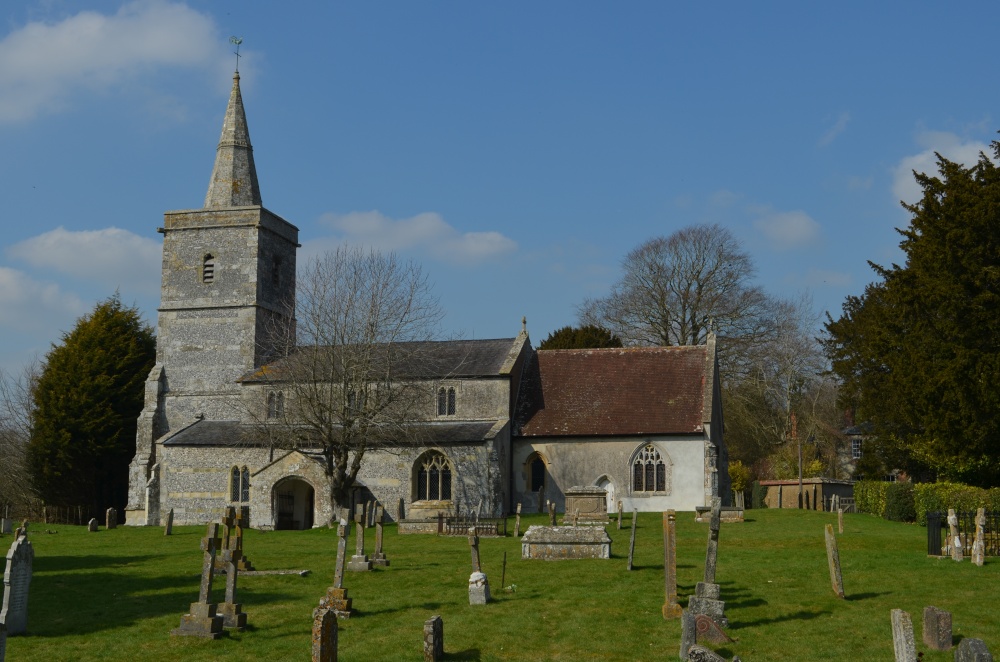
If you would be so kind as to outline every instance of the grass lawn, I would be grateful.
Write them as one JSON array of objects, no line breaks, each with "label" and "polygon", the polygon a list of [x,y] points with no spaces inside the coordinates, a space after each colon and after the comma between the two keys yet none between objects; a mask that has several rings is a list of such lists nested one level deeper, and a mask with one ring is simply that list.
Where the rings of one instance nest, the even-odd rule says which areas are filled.
[{"label": "grass lawn", "polygon": [[[681,622],[663,620],[662,526],[660,513],[639,514],[633,572],[626,571],[629,515],[621,532],[610,526],[612,560],[521,561],[519,539],[481,539],[482,559],[495,602],[478,608],[468,605],[469,548],[466,538],[397,535],[394,527],[386,527],[385,549],[392,566],[367,573],[346,573],[345,584],[354,603],[355,615],[339,624],[340,660],[422,660],[422,623],[433,614],[443,615],[447,660],[677,660]],[[27,635],[8,638],[7,660],[304,660],[309,659],[312,610],[333,578],[336,532],[327,528],[301,532],[246,532],[245,551],[257,569],[310,569],[311,575],[241,577],[238,596],[249,616],[249,630],[214,641],[169,636],[198,594],[203,527],[176,527],[169,538],[158,528],[125,528],[88,534],[86,527],[33,524],[30,538],[35,549]],[[922,608],[930,604],[952,612],[955,643],[964,636],[983,639],[995,655],[1000,651],[1000,559],[989,558],[985,567],[927,557],[924,527],[887,522],[867,515],[845,515],[845,533],[838,537],[847,600],[836,599],[830,585],[823,535],[824,524],[836,521],[830,514],[788,510],[749,511],[746,523],[721,525],[717,576],[735,642],[716,649],[746,660],[892,660],[890,609],[899,607],[910,612],[923,661],[951,660],[954,654],[929,651],[922,645]],[[683,604],[702,576],[708,527],[682,512],[677,521],[679,595]],[[512,593],[501,589],[501,561],[507,555],[505,585],[517,585]],[[213,586],[216,599],[222,601],[224,577]],[[527,516],[521,525],[544,523],[541,516]],[[367,531],[368,552],[374,547],[374,530]],[[4,535],[0,543],[6,550],[13,538]]]}]

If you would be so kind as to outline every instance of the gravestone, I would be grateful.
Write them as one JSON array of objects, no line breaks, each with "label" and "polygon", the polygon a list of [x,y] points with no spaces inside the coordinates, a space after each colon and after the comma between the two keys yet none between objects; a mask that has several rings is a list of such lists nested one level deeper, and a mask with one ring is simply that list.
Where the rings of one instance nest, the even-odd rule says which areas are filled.
[{"label": "gravestone", "polygon": [[993,662],[993,657],[985,644],[982,640],[973,638],[963,638],[957,647],[954,657],[955,662]]},{"label": "gravestone", "polygon": [[634,510],[632,518],[629,551],[627,559],[627,570],[631,571],[633,567],[633,561],[635,541],[635,535],[637,519],[636,515],[637,511]]},{"label": "gravestone", "polygon": [[691,662],[727,662],[725,658],[711,650],[702,646],[695,644],[689,648],[687,660]]},{"label": "gravestone", "polygon": [[515,528],[515,537],[520,537],[520,526],[521,512],[522,506],[519,501],[516,507]]},{"label": "gravestone", "polygon": [[338,631],[337,618],[335,611],[331,609],[318,608],[313,610],[312,647],[312,662],[337,662]]},{"label": "gravestone", "polygon": [[706,641],[710,643],[717,644],[729,643],[733,641],[719,626],[712,618],[704,614],[694,614],[696,637],[697,642]]},{"label": "gravestone", "polygon": [[172,531],[174,512],[173,507],[168,512],[164,531],[164,535],[167,536],[172,535]]},{"label": "gravestone", "polygon": [[891,614],[891,619],[893,639],[894,657],[895,662],[917,662],[916,648],[912,624],[909,614],[905,611],[900,609],[892,609]]},{"label": "gravestone", "polygon": [[679,654],[680,660],[688,660],[688,653],[690,648],[697,643],[697,632],[696,615],[692,612],[688,610],[682,610],[681,621],[681,640]]},{"label": "gravestone", "polygon": [[[244,553],[243,540],[244,531],[242,524],[242,513],[237,512],[235,508],[230,506],[224,509],[224,514],[220,521],[222,540],[220,550],[226,550],[231,549],[239,551],[236,562],[238,571],[253,571],[254,567]],[[226,572],[226,564],[221,554],[216,557],[216,572]]]},{"label": "gravestone", "polygon": [[720,599],[720,586],[715,581],[718,545],[721,520],[721,499],[714,496],[712,506],[708,543],[707,543],[704,581],[697,583],[695,595],[689,597],[688,609],[695,614],[704,614],[710,617],[722,627],[728,627],[728,620],[724,614],[725,602]]},{"label": "gravestone", "polygon": [[831,523],[825,526],[825,538],[829,569],[833,591],[840,598],[845,598],[838,547]]},{"label": "gravestone", "polygon": [[196,636],[205,638],[216,639],[221,637],[223,626],[223,616],[217,613],[217,604],[211,602],[211,591],[215,567],[215,558],[217,554],[220,542],[219,535],[219,525],[211,522],[207,527],[206,537],[201,541],[201,548],[204,552],[203,559],[202,576],[198,601],[191,604],[189,613],[181,617],[180,626],[171,631],[171,636]]},{"label": "gravestone", "polygon": [[479,552],[479,541],[475,527],[469,527],[469,540],[472,564],[472,573],[469,580],[469,599],[470,605],[486,605],[490,600],[490,592],[487,575],[482,571]]},{"label": "gravestone", "polygon": [[617,529],[621,530],[622,526],[623,510],[623,504],[622,500],[618,500],[617,505]]},{"label": "gravestone", "polygon": [[443,620],[440,615],[436,615],[425,621],[423,632],[423,652],[425,662],[436,662],[444,658],[443,625]]},{"label": "gravestone", "polygon": [[[242,611],[242,604],[236,602],[236,595],[237,581],[242,553],[242,533],[236,534],[234,530],[234,534],[229,536],[225,546],[222,550],[221,559],[226,577],[226,584],[225,601],[218,607],[223,617],[223,628],[240,631],[245,629],[248,615]],[[234,510],[230,507],[227,511],[226,523],[227,527],[231,524],[236,528],[235,524],[236,518],[232,516]]]},{"label": "gravestone", "polygon": [[843,510],[840,508],[837,509],[838,517],[838,532],[842,535],[844,531],[843,514]]},{"label": "gravestone", "polygon": [[106,514],[106,529],[110,530],[116,528],[117,524],[117,514],[116,509],[112,507],[107,509]]},{"label": "gravestone", "polygon": [[332,609],[338,618],[345,619],[350,617],[352,606],[352,599],[348,597],[347,592],[343,585],[346,555],[346,541],[348,533],[348,522],[347,518],[342,518],[338,530],[338,541],[334,583],[331,587],[328,587],[326,595],[320,600],[319,609]]},{"label": "gravestone", "polygon": [[96,518],[91,518],[88,523],[88,532],[98,532],[98,525]]},{"label": "gravestone", "polygon": [[610,522],[607,509],[607,493],[604,488],[595,486],[575,486],[565,490],[565,512],[568,516],[572,514],[574,525],[582,524],[603,526]]},{"label": "gravestone", "polygon": [[388,567],[390,563],[383,551],[383,544],[384,534],[383,530],[384,514],[384,510],[381,504],[376,503],[375,510],[376,544],[374,553],[371,560],[372,564],[382,567]]},{"label": "gravestone", "polygon": [[663,513],[664,564],[665,580],[665,601],[662,608],[663,618],[668,619],[679,618],[683,610],[678,601],[677,590],[676,563],[676,512],[672,509]]},{"label": "gravestone", "polygon": [[981,567],[984,565],[985,549],[985,530],[986,520],[984,507],[977,510],[975,521],[975,536],[972,551],[972,562],[976,565]]},{"label": "gravestone", "polygon": [[955,561],[960,563],[963,559],[963,545],[958,530],[958,519],[954,509],[949,509],[947,519],[949,526],[949,545],[951,558]]},{"label": "gravestone", "polygon": [[549,519],[550,521],[549,526],[556,526],[557,522],[556,521],[556,508],[554,502],[549,502],[548,507]]},{"label": "gravestone", "polygon": [[3,582],[4,586],[2,604],[0,608],[0,623],[5,624],[7,635],[18,635],[26,632],[27,625],[29,590],[33,569],[34,549],[25,535],[15,539],[7,552],[5,569]]},{"label": "gravestone", "polygon": [[930,606],[923,609],[923,643],[933,650],[946,651],[952,647],[952,613]]},{"label": "gravestone", "polygon": [[359,505],[356,511],[355,516],[356,548],[355,553],[347,565],[347,569],[352,572],[365,571],[370,571],[372,568],[372,564],[364,552],[365,522],[365,513],[363,505]]},{"label": "gravestone", "polygon": [[364,512],[365,524],[365,528],[370,528],[373,526],[373,522],[372,522],[374,514],[373,507],[373,503],[370,499],[366,504]]},{"label": "gravestone", "polygon": [[12,534],[12,520],[7,517],[0,519],[0,534]]}]

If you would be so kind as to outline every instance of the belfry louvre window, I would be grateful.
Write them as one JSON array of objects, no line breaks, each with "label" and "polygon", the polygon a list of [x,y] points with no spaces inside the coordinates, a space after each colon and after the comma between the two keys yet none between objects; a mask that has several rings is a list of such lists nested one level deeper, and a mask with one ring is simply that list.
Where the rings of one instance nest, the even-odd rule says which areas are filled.
[{"label": "belfry louvre window", "polygon": [[438,416],[453,415],[456,413],[456,393],[455,388],[447,388],[441,387],[438,392]]},{"label": "belfry louvre window", "polygon": [[452,472],[448,460],[441,453],[431,453],[423,458],[417,472],[417,491],[416,500],[450,500],[452,492]]},{"label": "belfry louvre window", "polygon": [[202,270],[202,279],[203,283],[210,283],[214,282],[215,264],[215,257],[211,254],[206,254],[203,259]]},{"label": "belfry louvre window", "polygon": [[666,466],[659,453],[652,444],[648,444],[638,453],[633,463],[633,492],[661,492],[666,490]]}]

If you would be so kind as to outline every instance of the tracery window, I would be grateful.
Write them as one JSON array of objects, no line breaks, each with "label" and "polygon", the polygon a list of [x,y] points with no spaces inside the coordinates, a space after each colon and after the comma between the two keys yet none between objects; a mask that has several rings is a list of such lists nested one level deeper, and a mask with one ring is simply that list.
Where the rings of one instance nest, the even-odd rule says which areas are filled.
[{"label": "tracery window", "polygon": [[441,387],[438,391],[438,396],[437,403],[439,416],[452,415],[456,414],[456,393],[455,388],[449,388]]},{"label": "tracery window", "polygon": [[438,452],[432,452],[422,456],[417,472],[417,487],[416,500],[450,500],[452,496],[452,472],[450,464],[446,457]]},{"label": "tracery window", "polygon": [[666,464],[660,454],[652,444],[647,444],[636,456],[633,462],[632,472],[633,480],[633,492],[665,492],[667,489],[666,485],[667,469]]},{"label": "tracery window", "polygon": [[230,475],[230,501],[235,504],[248,504],[250,500],[250,490],[249,471],[247,466],[241,467],[234,466],[231,470]]},{"label": "tracery window", "polygon": [[202,270],[202,281],[207,284],[214,282],[215,262],[215,257],[211,254],[206,254],[203,259]]}]

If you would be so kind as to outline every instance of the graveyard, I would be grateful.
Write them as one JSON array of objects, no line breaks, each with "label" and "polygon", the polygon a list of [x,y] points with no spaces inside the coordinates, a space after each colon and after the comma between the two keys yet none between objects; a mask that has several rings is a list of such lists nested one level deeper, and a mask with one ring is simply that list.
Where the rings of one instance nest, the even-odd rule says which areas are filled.
[{"label": "graveyard", "polygon": [[[425,622],[440,614],[445,660],[678,660],[682,619],[665,619],[663,519],[659,513],[638,514],[631,571],[628,566],[631,515],[626,513],[620,530],[614,514],[605,529],[612,540],[610,558],[523,559],[511,516],[505,537],[480,536],[471,560],[468,536],[399,535],[394,525],[386,525],[383,552],[389,564],[343,573],[342,583],[352,602],[350,617],[338,620],[338,660],[421,660]],[[97,528],[31,523],[28,534],[34,553],[26,633],[7,638],[6,660],[262,659],[309,660],[314,610],[334,582],[338,537],[336,528],[270,532],[246,530],[242,552],[257,572],[288,571],[284,574],[239,573],[238,600],[247,619],[244,630],[228,631],[218,639],[170,635],[200,596],[205,526],[175,526],[168,537],[160,527]],[[736,654],[743,660],[893,660],[892,609],[908,612],[922,660],[953,660],[955,651],[933,651],[922,641],[922,612],[929,605],[951,613],[954,647],[963,639],[982,639],[994,653],[1000,649],[1000,623],[992,604],[1000,590],[1000,559],[988,557],[984,566],[927,556],[926,528],[857,514],[844,515],[844,533],[836,533],[844,595],[840,599],[831,587],[825,536],[827,524],[837,531],[837,515],[809,510],[746,510],[746,522],[721,524],[714,580],[726,610],[728,643],[707,645],[729,660]],[[704,576],[709,525],[695,521],[694,513],[679,512],[676,518],[677,599],[684,608]],[[476,562],[489,580],[489,602],[470,605],[469,576]],[[227,574],[216,575],[211,600],[222,603],[227,589]],[[550,523],[547,514],[521,517],[521,530]],[[345,553],[357,556],[355,530],[351,527]],[[375,529],[366,530],[365,554],[374,551]],[[3,535],[0,544],[8,550],[14,537]]]}]

